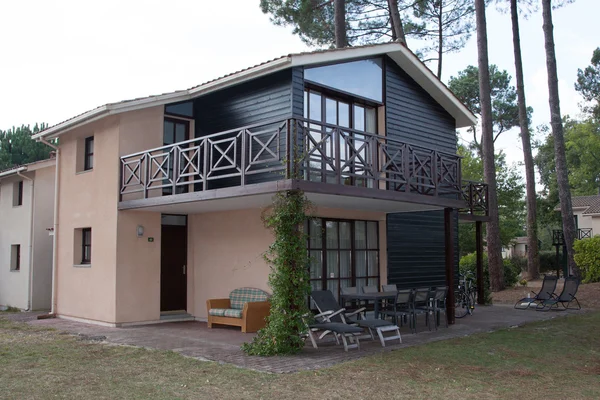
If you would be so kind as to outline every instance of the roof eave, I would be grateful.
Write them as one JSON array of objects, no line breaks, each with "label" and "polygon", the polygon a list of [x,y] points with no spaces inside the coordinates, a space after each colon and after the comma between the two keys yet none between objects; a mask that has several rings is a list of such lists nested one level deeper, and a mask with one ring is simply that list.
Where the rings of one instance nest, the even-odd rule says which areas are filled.
[{"label": "roof eave", "polygon": [[0,179],[8,177],[14,174],[18,174],[18,173],[27,171],[27,167],[25,166],[20,167],[16,168],[6,171],[0,173]]}]

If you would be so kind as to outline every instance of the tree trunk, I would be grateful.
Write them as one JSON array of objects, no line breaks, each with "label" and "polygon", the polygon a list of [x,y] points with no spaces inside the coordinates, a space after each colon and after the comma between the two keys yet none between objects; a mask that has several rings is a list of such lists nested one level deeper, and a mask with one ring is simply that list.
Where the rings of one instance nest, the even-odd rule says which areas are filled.
[{"label": "tree trunk", "polygon": [[579,270],[574,261],[574,251],[573,246],[576,234],[574,221],[569,183],[562,121],[561,117],[558,87],[557,67],[553,34],[553,27],[551,9],[551,0],[542,0],[543,14],[543,28],[545,40],[546,60],[548,79],[549,99],[549,103],[551,115],[551,124],[554,140],[556,171],[565,244],[567,249],[569,272],[579,278],[580,274]]},{"label": "tree trunk", "polygon": [[345,0],[334,0],[334,14],[335,40],[335,44],[336,48],[342,48],[347,47],[346,24],[346,15]]},{"label": "tree trunk", "polygon": [[510,5],[513,36],[514,58],[515,63],[520,126],[526,176],[527,223],[527,235],[528,239],[527,260],[527,279],[537,279],[539,276],[539,255],[537,231],[536,208],[536,199],[534,165],[531,144],[524,86],[524,77],[521,51],[517,0],[510,0]]},{"label": "tree trunk", "polygon": [[475,0],[479,75],[482,133],[482,149],[485,181],[488,185],[488,192],[489,220],[487,228],[487,248],[491,291],[499,291],[504,289],[503,262],[501,255],[501,249],[499,223],[497,191],[494,152],[493,127],[491,99],[491,89],[489,69],[485,7],[485,0]]},{"label": "tree trunk", "polygon": [[442,69],[443,45],[443,2],[441,1],[439,2],[438,29],[438,66],[437,75],[438,79],[441,79]]},{"label": "tree trunk", "polygon": [[388,0],[389,11],[390,13],[390,18],[392,23],[392,27],[393,39],[398,41],[406,46],[406,40],[400,15],[398,5],[398,0]]}]

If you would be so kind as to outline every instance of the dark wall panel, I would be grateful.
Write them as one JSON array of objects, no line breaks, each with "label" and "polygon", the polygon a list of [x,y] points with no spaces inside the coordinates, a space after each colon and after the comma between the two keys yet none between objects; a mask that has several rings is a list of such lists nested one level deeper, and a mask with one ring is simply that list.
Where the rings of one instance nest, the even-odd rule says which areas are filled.
[{"label": "dark wall panel", "polygon": [[456,143],[455,122],[454,118],[449,114],[422,88],[391,59],[386,58],[385,84],[386,126],[386,132],[388,136],[414,144],[437,150],[449,152],[455,155],[457,147]]},{"label": "dark wall panel", "polygon": [[[442,286],[446,285],[445,255],[444,210],[434,211],[388,214],[387,219],[387,227],[388,283],[395,284],[404,289],[408,288]],[[454,215],[455,271],[458,272],[458,216]]]}]

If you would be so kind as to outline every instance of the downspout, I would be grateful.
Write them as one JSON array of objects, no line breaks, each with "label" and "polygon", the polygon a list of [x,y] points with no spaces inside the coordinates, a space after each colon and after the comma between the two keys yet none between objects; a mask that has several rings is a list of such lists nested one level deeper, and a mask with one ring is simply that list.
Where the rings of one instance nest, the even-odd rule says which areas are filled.
[{"label": "downspout", "polygon": [[34,181],[33,179],[22,174],[21,171],[17,171],[17,176],[27,180],[30,182],[30,218],[29,241],[28,251],[29,257],[29,263],[28,280],[29,284],[28,297],[27,311],[31,311],[32,307],[33,287],[32,283],[33,271],[33,238],[34,204]]},{"label": "downspout", "polygon": [[59,181],[60,151],[59,147],[49,142],[42,137],[38,139],[38,140],[55,150],[56,154],[55,179],[54,208],[53,223],[53,240],[52,277],[51,307],[50,315],[54,315],[56,312],[56,295],[57,261],[57,241],[58,225],[59,185]]}]

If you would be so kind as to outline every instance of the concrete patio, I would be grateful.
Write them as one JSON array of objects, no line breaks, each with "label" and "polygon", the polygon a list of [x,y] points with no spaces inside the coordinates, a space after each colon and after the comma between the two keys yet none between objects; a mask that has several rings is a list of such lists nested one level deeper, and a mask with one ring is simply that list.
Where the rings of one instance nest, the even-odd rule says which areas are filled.
[{"label": "concrete patio", "polygon": [[406,326],[401,329],[403,344],[388,342],[384,349],[378,341],[362,340],[360,350],[351,350],[346,353],[341,346],[337,346],[333,343],[319,344],[319,349],[313,349],[309,342],[302,352],[295,356],[267,357],[246,356],[240,349],[241,344],[252,339],[254,334],[242,334],[237,328],[223,327],[208,329],[205,322],[177,322],[122,328],[111,328],[60,319],[36,320],[30,313],[28,319],[24,314],[16,315],[10,319],[20,320],[29,319],[28,324],[53,328],[66,333],[81,336],[83,340],[95,340],[115,345],[130,345],[153,349],[168,350],[203,361],[208,360],[266,372],[285,373],[322,368],[386,351],[390,351],[431,342],[513,327],[528,323],[576,313],[578,311],[556,312],[537,312],[533,310],[518,311],[507,305],[495,305],[486,307],[478,307],[473,315],[460,319],[448,328],[441,327],[436,331],[429,332],[422,319],[418,321],[418,334],[411,334]]}]

